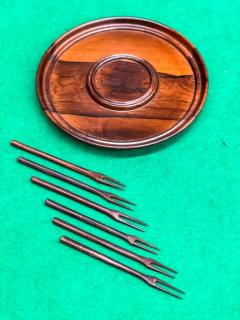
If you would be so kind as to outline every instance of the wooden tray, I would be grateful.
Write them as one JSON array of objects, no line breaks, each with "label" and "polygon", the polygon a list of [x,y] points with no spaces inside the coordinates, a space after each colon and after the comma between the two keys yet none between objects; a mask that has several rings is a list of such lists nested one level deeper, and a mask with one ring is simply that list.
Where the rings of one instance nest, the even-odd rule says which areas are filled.
[{"label": "wooden tray", "polygon": [[55,41],[42,58],[37,75],[37,91],[40,102],[48,117],[59,127],[79,140],[103,147],[121,149],[141,147],[157,143],[177,134],[191,123],[200,111],[206,97],[208,84],[206,67],[201,57],[192,44],[177,32],[163,25],[151,21],[140,19],[119,17],[99,20],[84,24],[71,30]]}]

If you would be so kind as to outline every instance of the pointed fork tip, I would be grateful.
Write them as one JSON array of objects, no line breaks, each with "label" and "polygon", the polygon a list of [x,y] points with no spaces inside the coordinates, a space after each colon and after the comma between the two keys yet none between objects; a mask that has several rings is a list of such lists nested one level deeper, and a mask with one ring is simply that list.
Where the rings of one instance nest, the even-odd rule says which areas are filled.
[{"label": "pointed fork tip", "polygon": [[128,210],[132,211],[134,210],[130,207],[122,203],[111,198],[109,199],[108,200],[108,201],[123,208]]},{"label": "pointed fork tip", "polygon": [[136,206],[136,204],[124,198],[114,194],[110,194],[110,196],[111,198],[119,201],[124,202],[131,205]]},{"label": "pointed fork tip", "polygon": [[175,270],[166,266],[161,267],[175,274],[177,274],[179,273]]},{"label": "pointed fork tip", "polygon": [[182,300],[183,298],[183,297],[176,294],[175,293],[168,290],[162,287],[155,285],[151,285],[152,287],[163,292],[176,298]]},{"label": "pointed fork tip", "polygon": [[120,200],[124,202],[133,206],[137,206],[137,204],[136,204],[131,201],[121,198]]},{"label": "pointed fork tip", "polygon": [[173,293],[171,293],[169,294],[176,298],[180,300],[183,300],[183,297],[180,296]]},{"label": "pointed fork tip", "polygon": [[103,176],[103,179],[109,180],[110,181],[121,186],[125,188],[126,186],[126,185],[122,183],[117,180],[107,176]]},{"label": "pointed fork tip", "polygon": [[152,263],[152,267],[153,265],[158,271],[160,267],[161,268],[169,271],[175,274],[179,273],[178,272],[171,268],[166,266],[163,264],[157,261],[153,261]]},{"label": "pointed fork tip", "polygon": [[159,279],[156,279],[155,286],[158,287],[160,286],[156,285],[159,283],[160,284],[179,293],[184,294],[185,294],[185,292],[166,282]]},{"label": "pointed fork tip", "polygon": [[173,287],[171,288],[177,292],[181,293],[181,294],[185,295],[185,292],[175,287]]},{"label": "pointed fork tip", "polygon": [[175,279],[175,276],[167,272],[152,265],[151,265],[147,267],[157,272],[169,277],[173,279]]},{"label": "pointed fork tip", "polygon": [[124,190],[124,188],[120,186],[107,181],[101,180],[100,181],[101,183],[110,187],[113,187],[120,190]]},{"label": "pointed fork tip", "polygon": [[158,253],[153,250],[150,249],[146,247],[142,246],[138,244],[135,244],[135,246],[148,252],[153,254],[158,255]]},{"label": "pointed fork tip", "polygon": [[122,203],[123,202],[127,204],[129,204],[135,206],[137,205],[132,202],[126,199],[114,194],[110,193],[108,193],[108,197],[112,203],[114,203],[128,209],[132,210],[133,209],[129,207]]},{"label": "pointed fork tip", "polygon": [[120,219],[117,220],[124,224],[135,229],[139,231],[144,232],[145,230],[139,227],[124,220]]},{"label": "pointed fork tip", "polygon": [[137,247],[149,252],[154,254],[156,255],[159,253],[151,249],[146,246],[145,241],[139,238],[138,237],[137,242],[134,242],[134,245]]},{"label": "pointed fork tip", "polygon": [[158,255],[158,252],[155,251],[144,247],[140,247],[143,249],[153,254]]},{"label": "pointed fork tip", "polygon": [[150,243],[146,241],[140,241],[142,242],[146,245],[149,246],[154,249],[160,251],[160,250],[157,246],[153,245]]},{"label": "pointed fork tip", "polygon": [[115,179],[112,178],[105,175],[101,175],[100,182],[102,182],[104,184],[120,189],[124,189],[126,186],[126,185],[120,182]]},{"label": "pointed fork tip", "polygon": [[148,226],[146,223],[140,220],[128,215],[123,213],[119,213],[119,216],[131,221],[133,221],[144,226]]}]

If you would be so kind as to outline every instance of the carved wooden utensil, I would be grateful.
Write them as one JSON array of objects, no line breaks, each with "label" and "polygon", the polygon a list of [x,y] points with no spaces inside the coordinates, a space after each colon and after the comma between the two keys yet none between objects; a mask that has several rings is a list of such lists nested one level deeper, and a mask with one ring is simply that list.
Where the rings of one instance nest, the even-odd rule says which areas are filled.
[{"label": "carved wooden utensil", "polygon": [[71,30],[55,41],[42,58],[37,75],[37,91],[40,102],[48,117],[59,127],[77,139],[99,146],[120,149],[136,148],[160,142],[178,133],[190,124],[195,118],[201,109],[206,97],[208,84],[206,67],[201,57],[192,44],[177,32],[163,25],[151,21],[140,19],[119,17],[98,20],[85,24]]}]

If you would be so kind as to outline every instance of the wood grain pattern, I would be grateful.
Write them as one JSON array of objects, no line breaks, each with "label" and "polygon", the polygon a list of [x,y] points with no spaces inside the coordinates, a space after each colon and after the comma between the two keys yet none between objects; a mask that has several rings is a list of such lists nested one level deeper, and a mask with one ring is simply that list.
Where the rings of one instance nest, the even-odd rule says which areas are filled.
[{"label": "wood grain pattern", "polygon": [[115,101],[124,102],[134,100],[140,97],[147,92],[150,86],[150,78],[148,73],[142,65],[126,59],[125,60],[113,61],[107,64],[107,66],[102,66],[96,73],[94,80],[94,86],[96,90],[102,96],[107,96],[111,100]]},{"label": "wood grain pattern", "polygon": [[46,113],[59,127],[80,140],[100,146],[115,148],[135,148],[159,142],[179,132],[194,120],[201,108],[205,99],[207,91],[207,76],[206,69],[202,60],[198,53],[188,41],[173,30],[159,24],[146,20],[127,18],[117,18],[99,20],[76,28],[66,34],[55,42],[42,59],[39,67],[37,79],[37,87],[39,99]]}]

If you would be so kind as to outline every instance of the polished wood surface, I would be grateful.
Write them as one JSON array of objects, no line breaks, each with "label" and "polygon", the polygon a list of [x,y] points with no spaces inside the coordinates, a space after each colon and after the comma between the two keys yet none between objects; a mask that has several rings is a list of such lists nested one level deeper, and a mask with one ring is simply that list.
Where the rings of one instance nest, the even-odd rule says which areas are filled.
[{"label": "polished wood surface", "polygon": [[168,138],[182,130],[193,121],[203,105],[207,92],[207,72],[201,57],[194,47],[182,36],[165,26],[147,20],[128,18],[114,18],[94,21],[71,30],[56,41],[45,54],[39,66],[37,78],[37,89],[40,102],[43,108],[52,121],[62,129],[80,140],[100,146],[120,149],[141,147],[159,142]]}]

